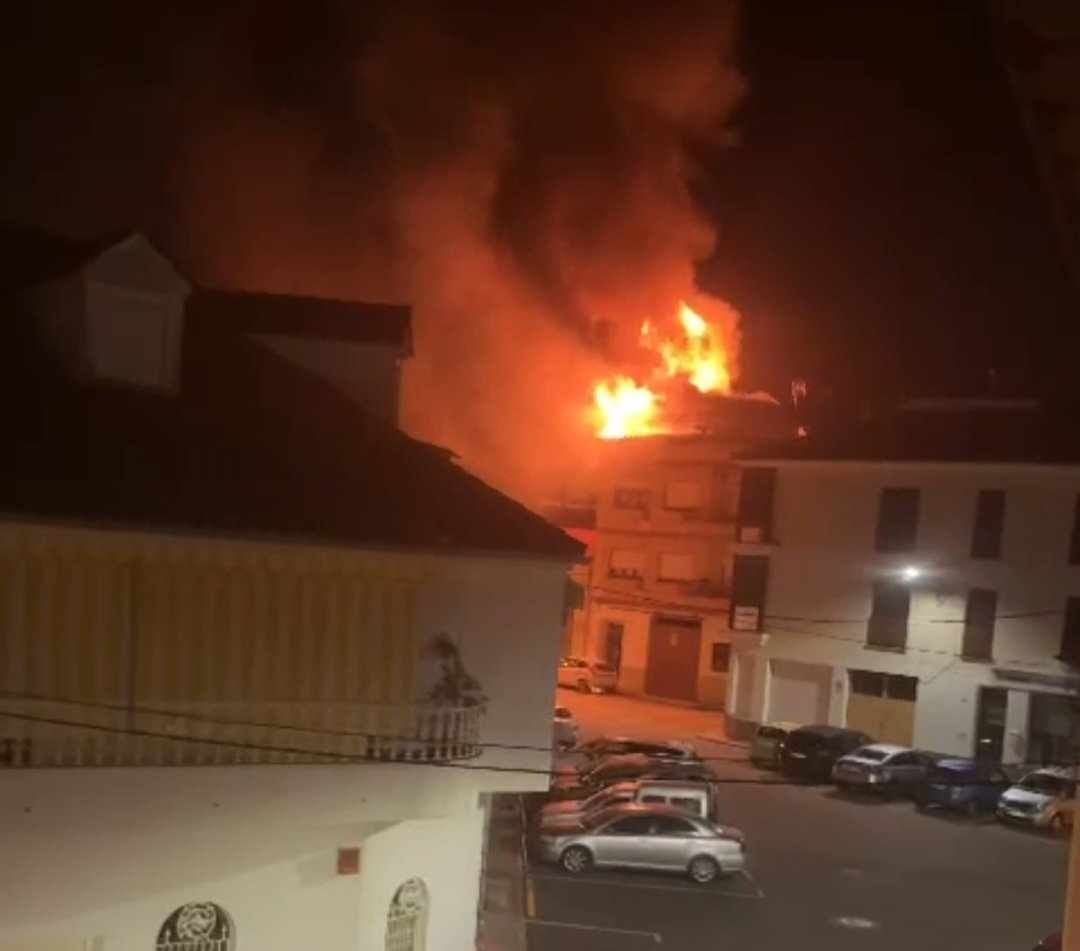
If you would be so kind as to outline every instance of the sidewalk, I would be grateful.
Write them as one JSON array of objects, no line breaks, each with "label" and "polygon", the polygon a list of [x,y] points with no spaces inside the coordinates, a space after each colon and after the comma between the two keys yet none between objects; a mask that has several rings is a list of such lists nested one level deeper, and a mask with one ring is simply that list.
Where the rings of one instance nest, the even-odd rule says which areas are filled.
[{"label": "sidewalk", "polygon": [[482,875],[480,908],[478,914],[477,951],[526,951],[523,837],[524,823],[520,796],[516,794],[494,794],[491,802]]}]

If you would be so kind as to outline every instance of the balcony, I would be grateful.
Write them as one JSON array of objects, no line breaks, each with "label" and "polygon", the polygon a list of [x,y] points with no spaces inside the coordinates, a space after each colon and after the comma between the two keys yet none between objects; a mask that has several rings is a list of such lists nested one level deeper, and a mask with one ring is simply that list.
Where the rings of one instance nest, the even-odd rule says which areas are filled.
[{"label": "balcony", "polygon": [[345,702],[211,702],[155,707],[83,702],[0,698],[0,767],[206,766],[367,762],[450,762],[480,755],[479,730],[483,710],[481,706],[407,705],[374,705]]}]

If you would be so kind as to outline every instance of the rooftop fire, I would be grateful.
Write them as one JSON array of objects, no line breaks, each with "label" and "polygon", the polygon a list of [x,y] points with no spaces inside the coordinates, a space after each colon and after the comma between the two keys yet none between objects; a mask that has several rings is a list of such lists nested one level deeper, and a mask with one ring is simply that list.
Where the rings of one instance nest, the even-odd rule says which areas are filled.
[{"label": "rooftop fire", "polygon": [[688,384],[701,394],[727,394],[731,388],[731,372],[728,353],[717,327],[683,301],[679,303],[675,332],[663,335],[648,319],[641,326],[639,344],[644,350],[657,354],[660,360],[650,373],[647,381],[641,382],[628,375],[620,375],[597,383],[594,389],[594,413],[597,436],[606,440],[666,433],[673,431],[673,421],[665,411],[672,386],[679,383]]}]

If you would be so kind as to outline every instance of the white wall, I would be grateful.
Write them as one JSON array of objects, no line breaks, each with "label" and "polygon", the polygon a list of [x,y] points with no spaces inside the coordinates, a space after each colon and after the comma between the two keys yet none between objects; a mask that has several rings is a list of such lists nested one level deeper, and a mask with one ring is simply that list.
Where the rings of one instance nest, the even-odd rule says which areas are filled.
[{"label": "white wall", "polygon": [[[36,948],[66,940],[103,939],[101,951],[140,951],[152,947],[158,928],[175,908],[189,901],[214,901],[230,913],[237,928],[237,951],[249,948],[285,951],[313,947],[334,951],[381,949],[387,908],[396,887],[409,877],[421,877],[432,899],[428,949],[470,947],[475,926],[483,821],[469,782],[440,769],[437,783],[416,782],[419,767],[364,767],[251,767],[8,771],[0,791],[7,859],[0,867],[0,949]],[[335,869],[338,847],[361,847],[361,874],[340,877]],[[422,814],[436,803],[442,816],[400,822],[402,813]],[[452,936],[452,944],[440,944],[440,935]]]},{"label": "white wall", "polygon": [[[1080,566],[1067,564],[1068,545],[1080,480],[1079,468],[1027,465],[819,463],[781,463],[778,473],[774,513],[776,545],[739,545],[739,552],[767,554],[770,558],[765,627],[757,649],[762,658],[789,658],[833,667],[838,671],[865,669],[920,678],[914,743],[931,749],[967,755],[973,751],[978,686],[1016,687],[993,668],[1014,668],[1036,677],[1061,678],[1071,671],[1053,656],[1059,651],[1066,597],[1080,595]],[[913,583],[907,651],[899,653],[870,649],[865,644],[873,581],[897,577],[905,565],[917,565],[924,574]],[[880,490],[888,486],[920,489],[919,531],[914,553],[878,554],[873,548]],[[999,592],[992,664],[960,659],[967,591],[980,586]],[[976,498],[979,489],[1005,490],[1006,511],[1001,560],[989,561],[969,558]],[[764,715],[766,700],[762,683],[755,689],[755,718]],[[843,723],[843,704],[832,702],[830,715],[835,723]],[[1020,618],[999,617],[1011,614],[1031,614]],[[1039,686],[1053,693],[1061,686]]]}]

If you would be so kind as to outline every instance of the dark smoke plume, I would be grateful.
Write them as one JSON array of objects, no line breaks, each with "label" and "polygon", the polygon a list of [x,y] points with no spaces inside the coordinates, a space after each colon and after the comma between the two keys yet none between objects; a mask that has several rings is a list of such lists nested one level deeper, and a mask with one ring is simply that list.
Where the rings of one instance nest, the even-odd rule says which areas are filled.
[{"label": "dark smoke plume", "polygon": [[[532,499],[584,458],[591,442],[585,412],[595,378],[610,371],[590,339],[598,320],[634,330],[644,318],[674,313],[675,301],[694,295],[694,265],[711,252],[714,234],[692,201],[693,156],[720,147],[724,123],[743,91],[733,60],[737,10],[730,2],[587,2],[571,4],[345,3],[318,1],[301,4],[233,4],[212,12],[138,7],[81,24],[65,20],[71,76],[51,77],[54,107],[21,117],[25,154],[62,153],[80,159],[80,176],[65,180],[73,210],[104,225],[142,223],[204,283],[412,303],[416,322],[416,355],[406,370],[405,426],[416,435],[454,448],[477,473]],[[47,6],[37,6],[26,35],[56,42]],[[717,308],[734,343],[736,330],[730,309]],[[104,221],[123,210],[127,221]]]}]

